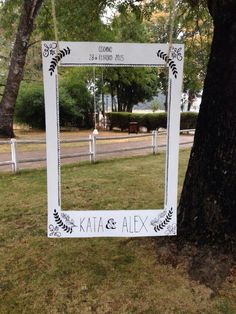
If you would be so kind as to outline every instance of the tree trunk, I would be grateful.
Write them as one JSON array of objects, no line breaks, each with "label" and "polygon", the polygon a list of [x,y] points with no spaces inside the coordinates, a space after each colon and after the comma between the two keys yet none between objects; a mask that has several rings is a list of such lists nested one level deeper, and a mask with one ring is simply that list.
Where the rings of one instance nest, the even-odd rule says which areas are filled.
[{"label": "tree trunk", "polygon": [[121,93],[119,83],[118,83],[116,87],[117,95],[117,104],[118,108],[117,110],[118,112],[122,112],[123,110],[123,103],[121,99]]},{"label": "tree trunk", "polygon": [[13,122],[14,110],[17,97],[20,85],[23,78],[24,67],[27,53],[29,45],[30,36],[33,30],[34,21],[44,0],[24,0],[22,5],[20,18],[15,42],[13,48],[10,63],[8,76],[6,85],[4,91],[3,96],[0,103],[0,136],[7,137],[14,137],[13,126]]},{"label": "tree trunk", "polygon": [[163,93],[165,98],[164,103],[164,109],[166,113],[168,110],[168,95],[165,93]]},{"label": "tree trunk", "polygon": [[192,150],[180,201],[179,206],[179,231],[189,238],[200,243],[219,241],[219,242],[234,238],[236,231],[236,107],[235,103],[236,95],[236,1],[217,1],[209,0],[208,3],[210,12],[214,21],[214,34],[211,52],[200,110],[197,125],[194,143]]},{"label": "tree trunk", "polygon": [[105,116],[105,96],[103,90],[102,92],[102,113],[103,119]]},{"label": "tree trunk", "polygon": [[187,111],[190,111],[191,108],[195,99],[195,93],[193,91],[189,90],[188,93],[188,102]]},{"label": "tree trunk", "polygon": [[114,112],[114,92],[113,85],[114,84],[110,83],[110,87],[111,101],[111,111]]}]

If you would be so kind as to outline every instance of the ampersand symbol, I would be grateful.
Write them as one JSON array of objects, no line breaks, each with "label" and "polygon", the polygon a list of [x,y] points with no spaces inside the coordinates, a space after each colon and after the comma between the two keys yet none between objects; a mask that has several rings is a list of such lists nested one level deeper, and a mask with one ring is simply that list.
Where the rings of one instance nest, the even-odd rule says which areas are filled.
[{"label": "ampersand symbol", "polygon": [[116,229],[116,225],[115,227],[116,223],[113,218],[111,218],[107,221],[106,228],[107,229]]}]

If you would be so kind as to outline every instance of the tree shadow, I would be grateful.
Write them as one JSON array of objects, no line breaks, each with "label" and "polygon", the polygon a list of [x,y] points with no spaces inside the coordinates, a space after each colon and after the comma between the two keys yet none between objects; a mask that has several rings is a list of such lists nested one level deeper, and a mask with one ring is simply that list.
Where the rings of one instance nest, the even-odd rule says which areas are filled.
[{"label": "tree shadow", "polygon": [[216,295],[219,289],[225,281],[228,276],[236,274],[236,250],[235,246],[230,248],[228,245],[218,244],[207,244],[201,245],[191,242],[189,242],[180,237],[174,238],[159,238],[155,239],[157,259],[160,264],[169,264],[176,268],[180,266],[185,269],[191,279],[201,284],[203,284],[212,290],[212,296]]}]

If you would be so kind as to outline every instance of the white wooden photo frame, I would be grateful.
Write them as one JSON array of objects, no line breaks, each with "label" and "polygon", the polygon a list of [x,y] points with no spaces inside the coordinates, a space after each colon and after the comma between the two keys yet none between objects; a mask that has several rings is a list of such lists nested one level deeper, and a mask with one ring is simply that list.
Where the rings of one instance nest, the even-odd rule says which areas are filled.
[{"label": "white wooden photo frame", "polygon": [[[183,77],[183,69],[184,47],[180,44],[151,44],[117,43],[91,42],[47,42],[42,42],[44,87],[46,120],[47,164],[48,223],[48,236],[53,238],[58,237],[135,237],[177,235],[177,195],[180,113],[182,81]],[[164,208],[160,209],[130,210],[94,210],[78,211],[61,208],[60,169],[59,113],[58,77],[57,72],[57,66],[63,67],[74,66],[114,66],[125,67],[129,66],[142,67],[169,67],[167,135],[167,148],[165,172],[165,189]]]}]

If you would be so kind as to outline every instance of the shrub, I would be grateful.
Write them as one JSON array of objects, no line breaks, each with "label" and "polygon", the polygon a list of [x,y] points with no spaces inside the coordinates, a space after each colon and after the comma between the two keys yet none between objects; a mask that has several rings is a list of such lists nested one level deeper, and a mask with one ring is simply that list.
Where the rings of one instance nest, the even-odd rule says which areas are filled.
[{"label": "shrub", "polygon": [[110,129],[117,127],[121,129],[122,131],[128,128],[129,122],[137,122],[139,127],[144,126],[142,127],[147,127],[148,131],[157,129],[162,128],[166,128],[166,113],[160,113],[140,114],[124,112],[112,112],[107,114],[110,124]]},{"label": "shrub", "polygon": [[195,129],[197,121],[198,113],[192,112],[184,112],[182,113],[181,114],[180,128],[181,130],[188,129]]},{"label": "shrub", "polygon": [[61,87],[60,89],[59,96],[60,119],[60,126],[81,126],[83,123],[83,116],[79,109],[79,108],[76,104],[76,99],[72,98],[68,91],[65,87]]},{"label": "shrub", "polygon": [[29,84],[27,85],[23,84],[20,90],[19,96],[18,96],[16,105],[15,114],[15,118],[16,122],[25,123],[32,127],[42,129],[46,128],[45,127],[44,101],[43,86],[38,84]]},{"label": "shrub", "polygon": [[[86,87],[77,85],[77,95],[72,94],[75,88],[70,85],[65,83],[59,90],[59,97],[60,119],[60,126],[61,126],[91,127],[91,121],[90,117],[91,115],[90,110],[92,102],[91,99],[91,95],[85,89]],[[15,114],[15,121],[20,123],[24,123],[34,128],[45,129],[45,112],[43,84],[22,84],[17,100]],[[79,98],[78,93],[79,95],[80,90],[84,97]]]},{"label": "shrub", "polygon": [[[167,128],[167,113],[165,112],[157,113],[141,114],[122,112],[111,112],[106,114],[110,122],[110,129],[117,127],[121,129],[122,131],[128,128],[129,122],[138,122],[138,127],[142,126],[146,127],[148,131],[155,130],[162,128]],[[181,113],[180,129],[193,129],[196,127],[196,123],[198,114],[190,112]]]},{"label": "shrub", "polygon": [[132,114],[128,112],[111,112],[106,114],[109,120],[110,125],[110,129],[112,129],[115,127],[120,128],[123,132],[123,130],[128,129],[129,121],[130,123],[130,118]]},{"label": "shrub", "polygon": [[[66,94],[74,101],[71,107],[72,119],[77,127],[85,128],[89,128],[93,126],[93,117],[94,113],[93,98],[87,87],[86,76],[81,73],[76,71],[72,71],[72,73],[64,78],[62,85],[65,89],[64,94]],[[65,98],[63,98],[63,103],[65,103]],[[76,120],[72,118],[76,116]]]},{"label": "shrub", "polygon": [[130,116],[130,122],[137,122],[139,127],[144,126],[146,126],[145,114],[133,113]]},{"label": "shrub", "polygon": [[148,130],[149,131],[154,130],[158,130],[160,128],[166,128],[167,126],[167,115],[164,111],[164,113],[154,113],[146,114],[145,121],[146,119],[146,126]]}]

